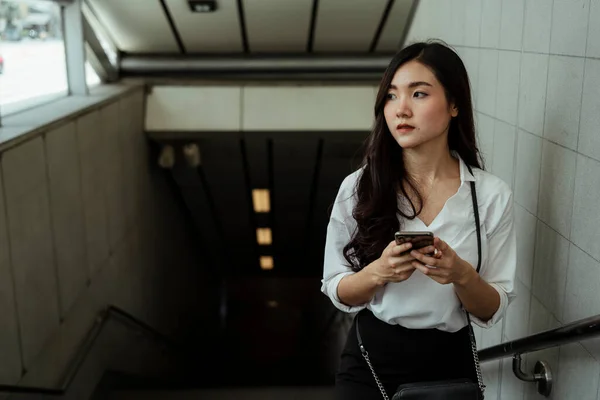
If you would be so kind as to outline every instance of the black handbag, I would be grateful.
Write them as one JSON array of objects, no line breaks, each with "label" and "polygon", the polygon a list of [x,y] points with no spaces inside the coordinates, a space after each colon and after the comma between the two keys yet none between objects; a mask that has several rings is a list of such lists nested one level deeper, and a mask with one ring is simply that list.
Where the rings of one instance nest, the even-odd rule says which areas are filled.
[{"label": "black handbag", "polygon": [[[475,338],[469,315],[465,310],[473,357],[477,378],[477,384],[467,379],[422,382],[403,384],[398,387],[391,400],[484,400],[484,387]],[[373,367],[368,354],[364,346],[359,332],[358,315],[356,315],[356,332],[359,346],[363,357],[366,361],[370,369],[384,400],[390,400]],[[473,206],[477,232],[478,258],[477,272],[478,274],[481,266],[481,239],[480,224],[475,186],[475,182],[471,182],[471,189]],[[468,170],[472,173],[471,169]]]}]

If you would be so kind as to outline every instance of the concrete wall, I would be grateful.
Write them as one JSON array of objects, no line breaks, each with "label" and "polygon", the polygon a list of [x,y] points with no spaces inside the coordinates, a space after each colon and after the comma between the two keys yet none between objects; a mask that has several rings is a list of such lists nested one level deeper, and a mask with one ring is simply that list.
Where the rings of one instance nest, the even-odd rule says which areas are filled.
[{"label": "concrete wall", "polygon": [[0,383],[55,387],[80,341],[92,326],[97,313],[108,304],[114,304],[168,333],[176,332],[181,317],[194,301],[189,294],[196,283],[194,271],[198,269],[192,253],[193,247],[162,171],[157,171],[149,158],[148,145],[143,133],[144,95],[143,88],[139,87],[109,100],[83,114],[62,120],[32,139],[1,153],[0,194],[0,337]]},{"label": "concrete wall", "polygon": [[[445,40],[458,50],[468,67],[476,101],[478,132],[487,163],[487,168],[510,184],[515,193],[517,230],[519,244],[518,297],[509,309],[504,322],[485,332],[480,332],[480,348],[517,338],[589,316],[600,313],[600,214],[597,210],[600,191],[600,0],[426,0],[420,2],[409,37],[410,41],[435,37]],[[554,399],[597,399],[600,374],[600,341],[586,341],[531,356],[529,362],[542,358],[550,362],[557,377]],[[487,399],[538,399],[532,384],[523,384],[515,378],[510,369],[510,359],[503,364],[493,363],[485,368],[488,387]]]}]

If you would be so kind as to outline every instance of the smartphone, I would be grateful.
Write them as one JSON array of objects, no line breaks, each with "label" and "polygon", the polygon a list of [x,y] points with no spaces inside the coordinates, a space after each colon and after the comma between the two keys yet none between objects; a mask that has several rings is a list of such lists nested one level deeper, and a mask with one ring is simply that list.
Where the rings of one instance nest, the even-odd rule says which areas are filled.
[{"label": "smartphone", "polygon": [[[434,236],[432,232],[424,231],[401,231],[395,233],[395,240],[398,245],[409,242],[413,245],[411,250],[417,250],[429,246],[433,245],[434,240]],[[433,253],[429,253],[428,256],[433,256]]]}]

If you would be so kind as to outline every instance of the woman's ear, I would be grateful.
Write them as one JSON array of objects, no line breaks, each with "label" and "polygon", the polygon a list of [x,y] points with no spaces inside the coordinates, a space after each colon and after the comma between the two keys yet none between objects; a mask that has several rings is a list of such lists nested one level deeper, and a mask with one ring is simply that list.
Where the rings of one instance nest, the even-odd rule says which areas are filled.
[{"label": "woman's ear", "polygon": [[451,108],[451,116],[453,117],[457,117],[458,113],[458,108],[454,105],[452,105]]}]

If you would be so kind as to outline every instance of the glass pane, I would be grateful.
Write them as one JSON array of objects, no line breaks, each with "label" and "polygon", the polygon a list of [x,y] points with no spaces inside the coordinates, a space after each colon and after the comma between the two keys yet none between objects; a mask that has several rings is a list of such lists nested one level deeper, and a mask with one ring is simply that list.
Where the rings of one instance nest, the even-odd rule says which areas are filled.
[{"label": "glass pane", "polygon": [[55,3],[43,0],[0,0],[0,56],[2,60],[2,72],[0,76],[0,107],[4,115],[30,107],[68,93],[68,86],[64,44],[62,36],[60,7]]},{"label": "glass pane", "polygon": [[96,86],[100,84],[101,83],[101,79],[100,78],[89,62],[90,61],[86,61],[85,69],[86,77],[86,81],[88,88]]}]

